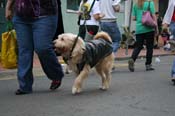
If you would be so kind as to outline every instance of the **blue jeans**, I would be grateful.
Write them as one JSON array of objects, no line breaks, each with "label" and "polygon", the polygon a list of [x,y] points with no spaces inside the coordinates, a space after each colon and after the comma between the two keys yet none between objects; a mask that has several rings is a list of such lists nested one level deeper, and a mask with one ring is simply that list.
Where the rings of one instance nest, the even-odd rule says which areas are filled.
[{"label": "blue jeans", "polygon": [[[170,30],[173,36],[173,39],[175,39],[175,22],[171,22],[170,25]],[[171,71],[171,77],[175,78],[175,57],[174,59]]]},{"label": "blue jeans", "polygon": [[118,26],[116,22],[102,22],[100,23],[101,29],[101,30],[107,32],[110,36],[113,42],[113,51],[115,54],[120,46],[121,36]]},{"label": "blue jeans", "polygon": [[64,74],[63,73],[62,68],[58,61],[55,53],[54,53],[52,40],[56,30],[57,24],[57,16],[50,16],[34,19],[24,19],[17,16],[14,16],[13,20],[14,26],[15,29],[17,34],[18,50],[18,70],[17,75],[19,83],[19,87],[22,91],[27,92],[32,92],[33,76],[32,70],[33,66],[33,59],[34,51],[36,52],[39,58],[42,67],[45,73],[49,79],[54,80],[61,80]]}]

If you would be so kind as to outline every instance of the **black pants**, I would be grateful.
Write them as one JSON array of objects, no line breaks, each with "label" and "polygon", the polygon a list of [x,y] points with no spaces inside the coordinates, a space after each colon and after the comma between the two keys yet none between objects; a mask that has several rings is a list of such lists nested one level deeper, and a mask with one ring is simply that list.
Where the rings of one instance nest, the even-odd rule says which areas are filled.
[{"label": "black pants", "polygon": [[[99,27],[100,26],[94,25],[86,25],[87,27],[88,32],[92,32],[94,36],[95,35],[96,35],[98,31]],[[79,35],[83,40],[85,38],[86,30],[85,25],[80,25],[79,30]]]},{"label": "black pants", "polygon": [[141,50],[143,49],[143,45],[145,44],[146,46],[146,51],[147,49],[146,54],[146,60],[145,65],[150,65],[152,62],[153,51],[154,43],[154,31],[150,32],[140,34],[136,34],[136,41],[134,50],[131,57],[135,62]]}]

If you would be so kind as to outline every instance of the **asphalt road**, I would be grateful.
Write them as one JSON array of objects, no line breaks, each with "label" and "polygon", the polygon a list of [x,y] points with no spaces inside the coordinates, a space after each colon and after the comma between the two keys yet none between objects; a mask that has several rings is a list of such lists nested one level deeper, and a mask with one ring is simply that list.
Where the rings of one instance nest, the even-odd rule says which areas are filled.
[{"label": "asphalt road", "polygon": [[140,59],[136,61],[136,65],[135,72],[129,72],[127,68],[127,61],[115,61],[117,68],[112,74],[112,80],[110,89],[107,91],[102,91],[98,89],[101,81],[99,80],[100,78],[93,72],[91,72],[90,76],[85,82],[83,88],[83,93],[76,95],[71,95],[71,87],[73,83],[74,78],[74,74],[65,75],[61,88],[55,91],[51,91],[48,89],[50,85],[50,81],[45,77],[40,69],[35,70],[35,76],[36,76],[33,88],[35,90],[32,94],[17,96],[14,93],[18,86],[17,79],[16,81],[15,71],[13,71],[4,77],[4,73],[0,73],[0,116],[175,116],[175,86],[173,86],[170,80],[170,72],[171,66],[174,56],[165,56],[160,58],[160,63],[155,63],[153,58],[153,65],[156,70],[148,72],[145,69],[144,63],[145,59]]}]

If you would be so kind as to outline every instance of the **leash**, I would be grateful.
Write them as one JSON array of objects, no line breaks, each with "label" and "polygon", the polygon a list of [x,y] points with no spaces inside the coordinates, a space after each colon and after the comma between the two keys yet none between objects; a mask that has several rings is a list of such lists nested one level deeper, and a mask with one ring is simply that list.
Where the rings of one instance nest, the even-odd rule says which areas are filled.
[{"label": "leash", "polygon": [[[70,53],[69,59],[71,59],[72,55],[72,53],[77,43],[79,35],[81,34],[79,32],[77,35],[77,37],[76,37],[71,50]],[[93,2],[90,8],[89,13],[90,13],[94,4],[96,0],[93,0]],[[86,20],[85,18],[83,25],[85,25],[86,21]]]}]

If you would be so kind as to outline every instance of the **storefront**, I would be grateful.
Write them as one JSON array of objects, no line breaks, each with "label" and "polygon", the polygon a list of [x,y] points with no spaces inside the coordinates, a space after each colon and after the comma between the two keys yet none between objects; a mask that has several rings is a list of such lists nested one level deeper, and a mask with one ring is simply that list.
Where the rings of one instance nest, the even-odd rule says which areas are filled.
[{"label": "storefront", "polygon": [[[69,9],[77,10],[80,2],[82,0],[61,0],[62,6],[61,4],[62,8],[63,20],[64,22],[65,32],[70,32],[77,33],[78,31],[78,24],[77,26],[78,15],[73,13],[68,12],[68,8]],[[6,20],[5,19],[5,13],[4,15],[5,9],[5,4],[6,0],[0,0],[0,34],[5,31],[5,26],[6,28],[5,24]],[[168,2],[168,0],[154,0],[156,8],[156,11],[159,11],[161,16],[163,17],[165,12],[167,8]],[[119,26],[123,26],[124,24],[124,12],[120,12],[122,13],[117,13],[118,17]],[[132,0],[135,2],[138,0]]]}]

